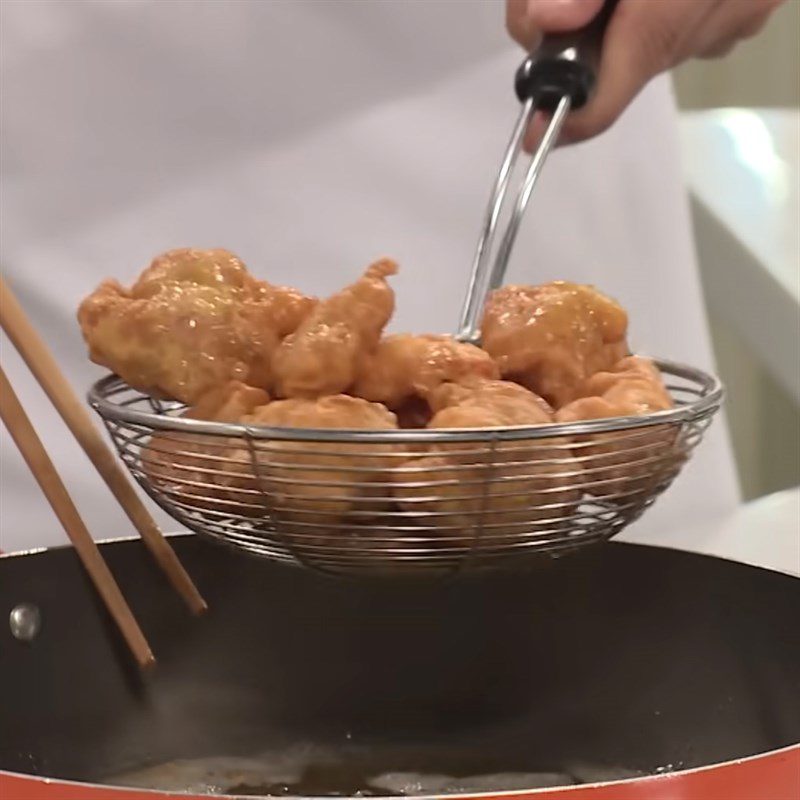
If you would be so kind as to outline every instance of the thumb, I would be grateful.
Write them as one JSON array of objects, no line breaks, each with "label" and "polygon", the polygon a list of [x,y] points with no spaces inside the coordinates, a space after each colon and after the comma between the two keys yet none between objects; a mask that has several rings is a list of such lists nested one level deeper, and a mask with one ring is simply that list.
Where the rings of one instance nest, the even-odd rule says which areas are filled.
[{"label": "thumb", "polygon": [[572,31],[586,26],[600,11],[604,4],[604,0],[527,0],[526,7],[527,14],[533,26],[545,33],[552,33]]},{"label": "thumb", "polygon": [[605,0],[506,0],[506,22],[509,33],[526,50],[531,51],[537,46],[543,34],[575,30],[588,24],[599,12]]}]

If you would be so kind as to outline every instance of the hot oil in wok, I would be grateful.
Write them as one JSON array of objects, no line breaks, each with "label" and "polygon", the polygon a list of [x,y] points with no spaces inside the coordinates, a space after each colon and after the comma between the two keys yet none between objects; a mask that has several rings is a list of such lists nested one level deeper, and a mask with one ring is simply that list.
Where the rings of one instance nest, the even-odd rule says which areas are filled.
[{"label": "hot oil in wok", "polygon": [[379,746],[369,748],[350,745],[339,748],[305,745],[245,758],[239,757],[180,760],[108,778],[105,783],[143,788],[216,794],[331,797],[354,796],[377,797],[516,790],[574,785],[589,782],[637,777],[643,773],[617,768],[593,767],[575,764],[554,771],[508,770],[508,762],[478,751],[458,752],[445,747],[423,748]]}]

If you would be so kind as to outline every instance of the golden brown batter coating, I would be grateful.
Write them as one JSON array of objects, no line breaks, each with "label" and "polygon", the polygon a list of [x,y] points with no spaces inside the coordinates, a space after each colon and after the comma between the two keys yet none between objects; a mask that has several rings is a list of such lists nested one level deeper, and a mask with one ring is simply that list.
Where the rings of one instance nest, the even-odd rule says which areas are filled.
[{"label": "golden brown batter coating", "polygon": [[[396,495],[402,508],[418,514],[418,522],[447,544],[463,547],[474,543],[485,549],[505,545],[516,536],[529,536],[531,540],[563,527],[563,518],[572,512],[582,493],[573,486],[580,482],[580,469],[563,439],[543,439],[539,441],[498,441],[493,447],[484,442],[431,445],[428,454],[420,454],[408,460],[396,474]],[[436,412],[428,428],[475,428],[550,424],[553,417],[546,403],[527,389],[509,382],[473,379],[464,385],[446,384],[431,394],[431,403]]]},{"label": "golden brown batter coating", "polygon": [[[673,477],[686,455],[677,445],[674,428],[656,425],[625,431],[594,434],[576,438],[572,451],[583,463],[592,494],[626,503],[632,493],[648,492],[656,485]],[[587,380],[581,390],[581,396],[556,412],[556,421],[564,423],[624,416],[640,416],[672,408],[674,404],[655,365],[647,359],[635,355],[621,360],[610,371],[597,373]]]},{"label": "golden brown batter coating", "polygon": [[557,414],[558,421],[573,421],[608,417],[642,415],[672,408],[674,403],[663,382],[660,372],[650,359],[639,356],[629,356],[618,361],[610,370],[593,374],[580,389],[580,397],[560,410]]},{"label": "golden brown batter coating", "polygon": [[503,377],[515,380],[543,397],[556,408],[574,400],[585,380],[598,371],[608,369],[628,352],[626,341],[627,315],[618,304],[591,287],[560,281],[538,286],[507,286],[493,292],[487,302],[482,324],[482,346],[498,363]]},{"label": "golden brown batter coating", "polygon": [[288,336],[276,350],[272,364],[277,395],[286,398],[314,398],[341,393],[352,387],[362,370],[364,361],[377,347],[382,332],[394,310],[394,294],[386,279],[397,272],[396,263],[384,258],[370,266],[359,280],[320,303],[292,335]]},{"label": "golden brown batter coating", "polygon": [[130,291],[133,295],[140,298],[151,296],[157,293],[163,284],[173,282],[194,284],[203,286],[232,289],[253,290],[259,282],[250,275],[244,263],[234,254],[224,249],[177,248],[156,256],[151,263],[140,275]]},{"label": "golden brown batter coating", "polygon": [[247,418],[247,422],[272,427],[320,429],[384,430],[397,428],[395,416],[380,404],[345,395],[334,395],[320,398],[316,400],[301,398],[278,400],[257,409]]},{"label": "golden brown batter coating", "polygon": [[[370,443],[347,444],[258,439],[255,443],[261,474],[261,484],[268,494],[274,518],[290,529],[294,546],[312,548],[330,542],[330,535],[341,535],[342,529],[367,523],[372,515],[384,509],[391,500],[391,476],[393,446]],[[242,420],[248,424],[288,428],[379,430],[397,429],[396,416],[381,405],[344,395],[336,395],[316,399],[292,399],[276,401],[256,409]]]},{"label": "golden brown batter coating", "polygon": [[355,395],[376,402],[381,402],[393,410],[398,410],[415,398],[427,398],[430,393],[445,382],[461,380],[473,376],[488,378],[499,378],[499,370],[489,355],[473,345],[460,342],[448,336],[399,334],[386,337],[380,341],[375,352],[365,359],[363,369],[353,389]]},{"label": "golden brown batter coating", "polygon": [[[441,413],[448,409],[478,408],[502,419],[501,425],[505,426],[546,424],[552,421],[553,410],[545,400],[524,387],[512,382],[500,380],[490,380],[472,377],[457,383],[445,383],[429,394],[429,403],[434,414]],[[458,427],[453,424],[445,427]],[[434,423],[429,427],[438,427]],[[473,424],[463,427],[475,427]]]},{"label": "golden brown batter coating", "polygon": [[315,301],[291,289],[274,286],[252,279],[239,259],[228,251],[183,249],[166,253],[156,259],[129,291],[114,281],[106,281],[79,306],[78,318],[93,361],[109,368],[133,387],[155,396],[174,398],[192,404],[206,392],[235,379],[266,390],[271,384],[271,358],[282,337],[295,328],[312,309]]},{"label": "golden brown batter coating", "polygon": [[[242,440],[231,437],[165,431],[152,437],[142,453],[143,468],[153,484],[189,510],[195,508],[214,511],[220,514],[231,513],[259,516],[263,513],[263,503],[258,494],[251,457]],[[226,423],[236,423],[269,400],[268,393],[236,381],[232,381],[203,395],[196,405],[186,411],[182,416],[189,419]]]}]

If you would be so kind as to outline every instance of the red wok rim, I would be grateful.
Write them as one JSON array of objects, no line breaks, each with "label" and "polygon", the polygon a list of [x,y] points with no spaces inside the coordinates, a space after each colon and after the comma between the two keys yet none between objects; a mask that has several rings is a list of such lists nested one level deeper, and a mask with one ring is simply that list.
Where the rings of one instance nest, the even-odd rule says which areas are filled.
[{"label": "red wok rim", "polygon": [[[485,800],[492,798],[521,798],[532,797],[541,800],[566,796],[596,800],[721,800],[794,800],[800,797],[800,743],[763,753],[690,769],[621,780],[552,788],[442,795],[418,795],[413,800]],[[0,795],[11,800],[45,800],[60,797],[64,800],[102,800],[124,795],[126,800],[165,800],[170,797],[186,800],[244,800],[243,796],[198,794],[98,784],[29,775],[0,770]],[[409,800],[404,796],[391,796],[385,800]],[[331,800],[307,795],[303,800]],[[62,795],[62,788],[76,791]],[[253,796],[257,799],[272,796]]]}]

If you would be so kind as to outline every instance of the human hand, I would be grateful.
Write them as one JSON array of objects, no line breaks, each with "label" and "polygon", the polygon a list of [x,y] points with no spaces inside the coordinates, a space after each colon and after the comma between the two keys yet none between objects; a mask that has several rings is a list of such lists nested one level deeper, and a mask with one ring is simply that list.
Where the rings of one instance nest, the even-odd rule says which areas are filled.
[{"label": "human hand", "polygon": [[[569,115],[562,130],[560,143],[576,142],[599,134],[612,125],[642,88],[655,76],[692,57],[711,58],[726,55],[738,41],[755,35],[763,26],[769,16],[784,0],[619,0],[606,30],[595,94],[585,107]],[[534,49],[542,35],[576,30],[588,24],[602,8],[604,0],[506,0],[507,27],[512,37],[528,51]],[[535,120],[525,145],[536,143],[542,121]]]}]

